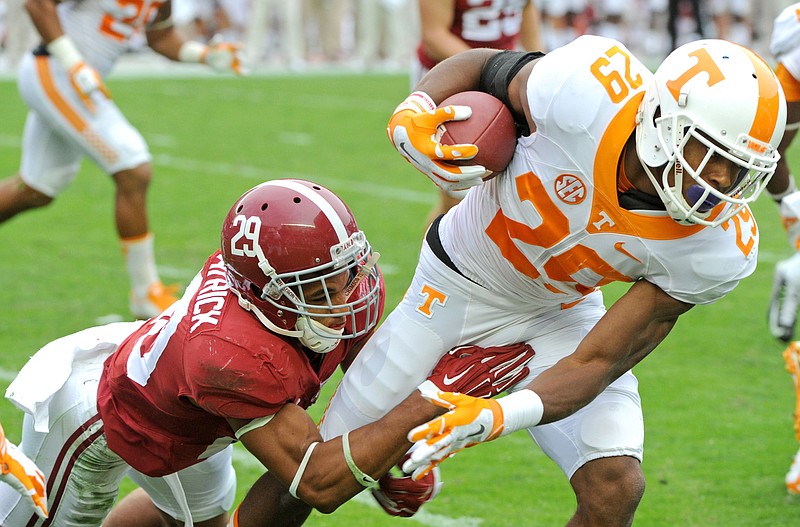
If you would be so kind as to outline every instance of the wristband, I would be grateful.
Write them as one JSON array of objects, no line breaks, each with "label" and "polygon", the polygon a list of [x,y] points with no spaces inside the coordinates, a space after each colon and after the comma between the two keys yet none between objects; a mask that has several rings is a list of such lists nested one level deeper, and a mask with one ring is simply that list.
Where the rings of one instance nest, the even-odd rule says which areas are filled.
[{"label": "wristband", "polygon": [[61,62],[67,71],[71,70],[76,64],[83,62],[83,58],[68,35],[63,34],[53,40],[46,46],[49,54]]},{"label": "wristband", "polygon": [[436,109],[436,105],[429,95],[420,91],[415,91],[408,96],[395,110],[394,113],[406,109],[410,109],[416,112],[432,112]]},{"label": "wristband", "polygon": [[796,184],[793,176],[789,173],[789,181],[788,185],[786,189],[780,192],[772,194],[767,188],[766,191],[768,196],[776,202],[780,203],[782,199],[797,190]]},{"label": "wristband", "polygon": [[314,442],[309,445],[289,487],[289,492],[294,498],[299,499],[296,493],[298,487],[303,474],[310,459],[311,454],[319,442]]},{"label": "wristband", "polygon": [[346,463],[358,483],[365,487],[371,487],[377,484],[377,481],[357,467],[352,456],[349,443],[349,431],[342,436],[343,451]]},{"label": "wristband", "polygon": [[182,44],[178,54],[178,59],[180,62],[195,63],[199,63],[203,62],[208,51],[208,47],[200,42],[192,41],[187,41]]},{"label": "wristband", "polygon": [[524,389],[504,397],[496,399],[503,412],[503,417],[504,427],[500,435],[503,436],[521,429],[526,429],[537,425],[541,421],[544,411],[543,404],[538,394],[528,389]]}]

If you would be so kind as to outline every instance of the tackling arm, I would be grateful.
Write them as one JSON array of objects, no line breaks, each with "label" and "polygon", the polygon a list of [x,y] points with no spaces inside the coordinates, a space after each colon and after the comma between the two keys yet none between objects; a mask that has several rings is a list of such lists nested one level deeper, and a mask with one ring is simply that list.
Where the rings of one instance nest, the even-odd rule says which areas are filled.
[{"label": "tackling arm", "polygon": [[[378,421],[331,440],[323,442],[315,424],[309,415],[296,405],[287,404],[263,426],[243,428],[249,421],[229,420],[234,430],[248,430],[241,433],[241,441],[269,470],[269,475],[261,478],[234,515],[233,526],[249,527],[269,521],[288,526],[301,523],[308,513],[307,505],[289,497],[285,491],[323,512],[331,512],[367,486],[371,486],[382,507],[391,515],[410,516],[435,495],[438,487],[435,477],[421,482],[411,482],[408,477],[388,475],[389,470],[408,450],[411,444],[406,437],[409,428],[432,418],[442,411],[435,406],[425,403],[417,391]],[[442,357],[425,383],[433,389],[443,386],[479,397],[492,397],[529,374],[526,364],[535,354],[528,344],[519,344],[484,348],[469,346],[456,348]],[[374,486],[379,477],[379,487]]]},{"label": "tackling arm", "polygon": [[[323,513],[329,513],[365,488],[355,478],[345,459],[342,437],[323,442],[315,424],[309,415],[301,408],[292,404],[286,404],[267,425],[245,433],[241,438],[243,445],[261,461],[280,482],[287,487],[293,484],[309,448],[316,442],[297,483],[296,496]],[[386,474],[412,445],[406,439],[406,433],[411,423],[418,423],[434,417],[439,413],[439,409],[425,403],[416,392],[379,421],[351,432],[349,436],[350,452],[356,467],[375,480]]]}]

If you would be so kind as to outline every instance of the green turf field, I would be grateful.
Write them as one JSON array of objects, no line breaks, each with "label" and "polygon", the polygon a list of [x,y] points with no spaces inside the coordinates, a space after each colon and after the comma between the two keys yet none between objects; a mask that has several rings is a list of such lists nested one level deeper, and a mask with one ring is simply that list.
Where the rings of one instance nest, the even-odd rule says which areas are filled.
[{"label": "green turf field", "polygon": [[[186,284],[218,244],[221,221],[235,198],[262,180],[285,177],[311,178],[335,190],[350,204],[371,242],[380,251],[389,289],[388,308],[396,304],[412,277],[426,216],[435,199],[432,185],[397,155],[386,137],[385,126],[393,107],[406,95],[408,82],[405,76],[323,75],[273,78],[111,79],[109,85],[116,101],[152,147],[155,174],[149,204],[159,266],[165,282]],[[797,446],[792,430],[793,392],[780,355],[783,348],[767,332],[765,311],[775,261],[790,254],[774,205],[765,197],[755,206],[762,242],[758,271],[719,304],[694,309],[684,316],[668,339],[637,368],[647,429],[644,469],[649,484],[634,524],[642,526],[792,526],[800,524],[800,498],[787,497],[782,480]],[[28,213],[0,226],[0,376],[5,387],[32,353],[52,339],[114,318],[127,317],[127,279],[112,222],[112,184],[94,165],[87,161],[74,184],[48,209]],[[548,526],[564,524],[574,508],[572,493],[560,472],[522,432],[460,454],[443,466],[445,485],[441,495],[413,520],[391,519],[361,496],[329,516],[313,514],[308,525],[424,525],[445,527]],[[3,117],[0,133],[0,175],[16,172],[25,110],[11,80],[0,82]],[[262,470],[242,449],[237,449],[239,499]],[[0,417],[10,439],[18,441],[21,414],[2,399]],[[318,417],[335,383],[331,381],[312,412]],[[608,288],[607,301],[616,297],[624,289]]]}]

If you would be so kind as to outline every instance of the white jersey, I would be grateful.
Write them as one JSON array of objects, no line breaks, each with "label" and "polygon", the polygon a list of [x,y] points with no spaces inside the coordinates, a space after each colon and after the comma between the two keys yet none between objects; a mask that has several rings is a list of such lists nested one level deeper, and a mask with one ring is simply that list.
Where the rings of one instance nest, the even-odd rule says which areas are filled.
[{"label": "white jersey", "polygon": [[573,303],[608,282],[647,279],[681,302],[697,304],[713,302],[731,291],[741,279],[755,271],[759,232],[748,208],[719,227],[681,226],[664,211],[631,211],[619,206],[617,167],[627,140],[634,131],[636,114],[652,73],[618,41],[586,35],[540,59],[528,80],[527,97],[537,132],[519,140],[513,159],[505,173],[470,191],[466,199],[441,221],[440,236],[445,251],[463,274],[493,292],[541,308]]},{"label": "white jersey", "polygon": [[146,25],[153,21],[159,9],[166,0],[67,0],[58,4],[58,14],[63,30],[74,41],[77,48],[90,64],[103,76],[107,75],[120,55],[128,51],[129,40],[138,32],[143,31]]},{"label": "white jersey", "polygon": [[800,3],[796,3],[785,8],[775,19],[770,44],[770,51],[778,62],[776,74],[785,93],[787,102],[795,102],[800,101],[800,65]]}]

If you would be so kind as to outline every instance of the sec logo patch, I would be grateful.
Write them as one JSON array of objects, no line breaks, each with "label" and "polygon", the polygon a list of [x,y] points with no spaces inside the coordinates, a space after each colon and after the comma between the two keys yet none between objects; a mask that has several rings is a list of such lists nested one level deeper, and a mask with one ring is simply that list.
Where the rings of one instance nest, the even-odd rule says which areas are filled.
[{"label": "sec logo patch", "polygon": [[580,204],[586,198],[587,192],[585,185],[577,176],[570,174],[561,174],[556,179],[554,185],[554,189],[560,200],[567,204],[573,205]]}]

